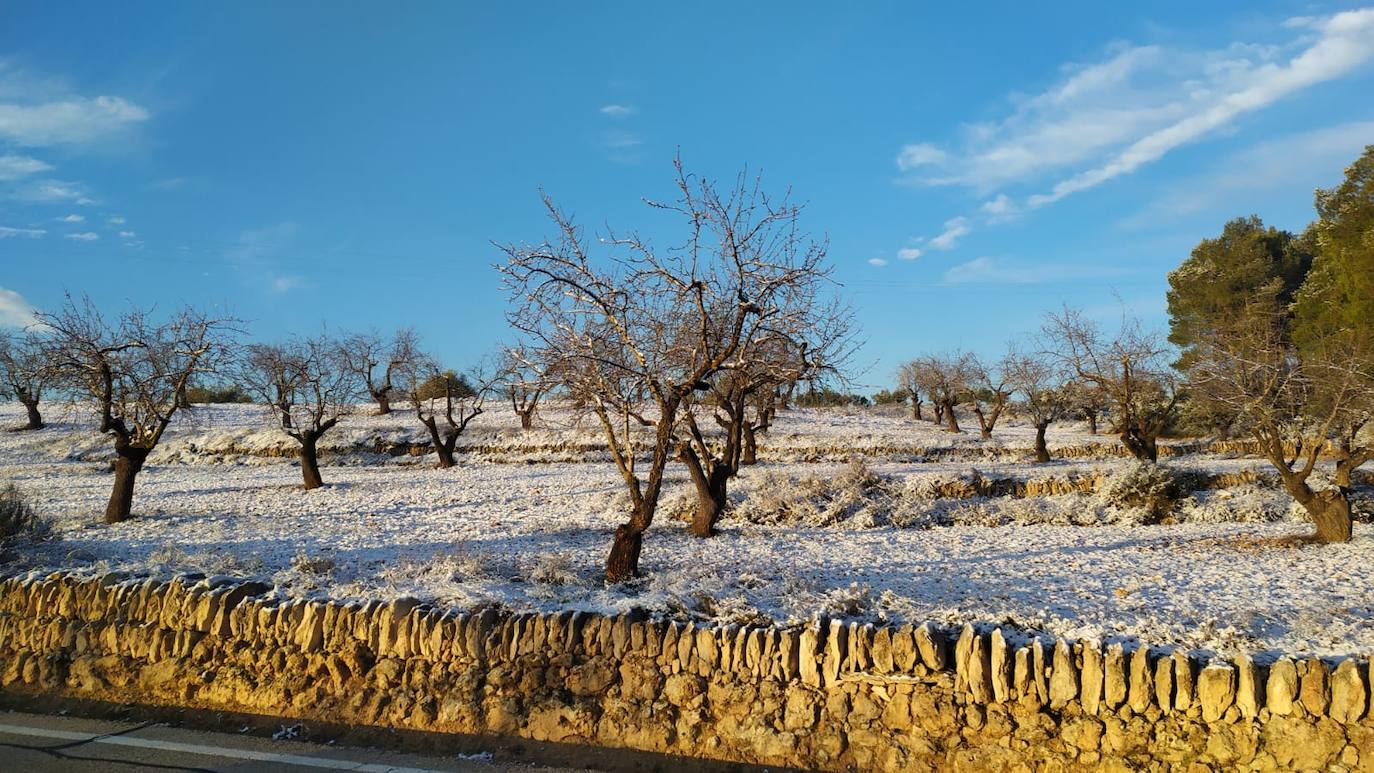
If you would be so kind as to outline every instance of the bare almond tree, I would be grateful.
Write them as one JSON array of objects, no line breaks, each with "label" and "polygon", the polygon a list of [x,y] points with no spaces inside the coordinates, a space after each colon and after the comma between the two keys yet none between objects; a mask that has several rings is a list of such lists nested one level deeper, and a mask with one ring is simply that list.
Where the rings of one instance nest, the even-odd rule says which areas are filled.
[{"label": "bare almond tree", "polygon": [[215,372],[225,364],[236,331],[233,318],[212,316],[186,307],[161,322],[154,322],[146,312],[134,308],[110,323],[87,298],[78,303],[69,297],[57,313],[38,315],[49,332],[42,350],[64,387],[91,402],[98,412],[100,431],[113,439],[115,454],[115,482],[104,516],[107,523],[121,522],[130,518],[136,477],[172,421],[193,378]]},{"label": "bare almond tree", "polygon": [[1110,406],[1107,393],[1097,385],[1077,378],[1069,378],[1062,387],[1062,396],[1066,405],[1066,417],[1079,418],[1087,422],[1090,435],[1097,435],[1099,431],[1099,419]]},{"label": "bare almond tree", "polygon": [[397,330],[390,340],[384,339],[376,330],[350,336],[341,343],[340,350],[343,355],[343,363],[360,381],[377,406],[376,415],[388,415],[392,410],[391,403],[396,387],[395,380],[398,371],[406,367],[417,356],[419,339],[415,331],[409,327]]},{"label": "bare almond tree", "polygon": [[1008,386],[1021,396],[1021,406],[1036,429],[1034,452],[1037,463],[1048,463],[1051,459],[1046,440],[1046,433],[1049,425],[1058,420],[1070,409],[1064,389],[1063,370],[1055,359],[1040,351],[1027,352],[1013,348],[1003,360],[1002,370]]},{"label": "bare almond tree", "polygon": [[[1227,324],[1217,324],[1196,342],[1188,371],[1193,398],[1237,417],[1237,427],[1253,436],[1263,456],[1275,467],[1287,492],[1302,506],[1316,526],[1316,538],[1323,542],[1348,542],[1352,537],[1351,480],[1354,469],[1374,458],[1374,437],[1366,430],[1374,424],[1374,353],[1369,342],[1336,335],[1299,353],[1284,331],[1285,313],[1274,304],[1260,299]],[[1335,457],[1335,476],[1331,486],[1314,488],[1311,481],[1323,453]]]},{"label": "bare almond tree", "polygon": [[45,426],[39,407],[44,391],[54,374],[43,351],[44,337],[39,328],[30,328],[17,334],[0,330],[0,396],[12,397],[20,402],[26,410],[27,422],[24,426],[17,427],[15,431],[38,430]]},{"label": "bare almond tree", "polygon": [[361,378],[348,362],[337,341],[322,333],[313,337],[293,340],[284,344],[256,344],[248,347],[240,365],[240,379],[247,389],[269,408],[278,426],[299,444],[299,458],[305,490],[315,489],[324,485],[318,462],[318,443],[353,407],[362,390]]},{"label": "bare almond tree", "polygon": [[537,411],[552,382],[540,368],[538,363],[523,346],[514,346],[503,350],[499,372],[498,385],[520,421],[522,431],[532,430]]},{"label": "bare almond tree", "polygon": [[976,364],[969,354],[942,354],[924,356],[911,361],[904,366],[916,387],[928,396],[934,408],[933,421],[938,424],[943,422],[949,432],[956,433],[961,432],[955,411],[955,407],[966,401],[971,395],[971,389],[977,374]]},{"label": "bare almond tree", "polygon": [[[723,193],[708,181],[686,173],[676,161],[678,198],[671,203],[647,202],[654,210],[678,217],[686,230],[677,246],[661,249],[635,234],[610,233],[601,241],[608,254],[593,259],[580,229],[545,196],[545,206],[559,233],[554,241],[502,246],[506,259],[500,266],[513,305],[508,315],[513,326],[527,338],[532,358],[596,416],[631,500],[629,520],[617,527],[606,565],[606,579],[616,583],[637,575],[644,534],[653,522],[666,466],[680,445],[679,426],[684,405],[751,342],[771,334],[771,324],[788,306],[791,295],[827,273],[824,244],[807,239],[796,227],[801,209],[785,198],[775,201],[743,175]],[[650,437],[641,445],[641,431]]]},{"label": "bare almond tree", "polygon": [[1077,310],[1066,307],[1060,314],[1048,314],[1042,330],[1053,355],[1079,379],[1102,390],[1110,404],[1117,431],[1124,445],[1137,459],[1155,461],[1158,457],[1158,439],[1173,419],[1181,396],[1178,381],[1169,365],[1175,355],[1161,334],[1144,329],[1138,319],[1126,318],[1115,335],[1109,337],[1094,323]]},{"label": "bare almond tree", "polygon": [[921,397],[922,385],[919,380],[919,370],[913,361],[899,366],[897,374],[898,393],[904,393],[911,401],[912,412],[910,417],[914,420],[922,420]]},{"label": "bare almond tree", "polygon": [[[705,389],[688,396],[683,414],[684,437],[678,443],[678,457],[687,467],[697,495],[697,507],[691,530],[696,537],[712,537],[728,505],[728,483],[745,463],[753,463],[756,455],[756,434],[771,425],[777,390],[783,385],[836,373],[852,349],[852,318],[848,310],[835,303],[824,303],[815,298],[824,278],[818,274],[813,288],[802,288],[789,300],[793,307],[780,309],[769,322],[769,332],[742,342],[735,356],[712,377]],[[698,426],[698,413],[709,413],[721,432],[707,433]]]},{"label": "bare almond tree", "polygon": [[969,354],[963,358],[970,377],[967,388],[967,400],[971,405],[980,427],[980,438],[984,440],[992,439],[992,431],[1006,408],[1014,390],[1008,383],[1005,361],[992,368],[985,366],[975,355]]},{"label": "bare almond tree", "polygon": [[497,378],[489,374],[486,368],[479,366],[466,375],[443,370],[433,358],[420,353],[409,366],[398,372],[403,381],[405,392],[414,407],[418,419],[428,432],[438,460],[438,467],[446,469],[455,466],[455,451],[458,439],[473,420],[484,412],[485,402],[495,385]]}]

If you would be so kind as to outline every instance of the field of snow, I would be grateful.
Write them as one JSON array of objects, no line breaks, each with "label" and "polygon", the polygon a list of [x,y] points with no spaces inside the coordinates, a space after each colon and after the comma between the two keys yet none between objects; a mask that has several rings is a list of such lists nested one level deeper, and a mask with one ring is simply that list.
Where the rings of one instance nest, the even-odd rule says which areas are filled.
[{"label": "field of snow", "polygon": [[[1131,639],[1217,652],[1349,654],[1374,650],[1374,527],[1361,523],[1351,544],[1318,547],[1293,538],[1311,532],[1281,494],[1262,482],[1196,492],[1179,504],[1167,525],[1139,526],[1140,513],[1110,505],[1088,490],[1044,496],[951,497],[936,485],[981,477],[1028,481],[1111,477],[1131,463],[1108,455],[1038,466],[1016,461],[1031,439],[1029,428],[1009,422],[992,443],[1011,451],[988,459],[976,430],[954,437],[926,423],[871,411],[787,411],[764,440],[763,463],[744,470],[731,489],[736,511],[715,540],[692,539],[675,516],[690,506],[684,471],[674,464],[659,519],[645,539],[642,579],[621,587],[606,587],[599,575],[613,526],[623,519],[625,495],[612,465],[598,462],[595,433],[566,411],[552,410],[541,427],[524,434],[499,403],[477,422],[467,443],[480,448],[449,470],[433,469],[431,457],[393,456],[376,448],[423,440],[412,415],[349,417],[332,439],[322,489],[305,493],[287,441],[252,406],[201,407],[178,423],[140,478],[133,521],[109,526],[98,520],[109,492],[108,446],[73,408],[51,407],[52,428],[37,433],[0,433],[0,483],[14,482],[54,524],[57,540],[21,546],[5,570],[223,574],[270,579],[280,594],[387,598],[408,595],[463,607],[630,609],[716,622],[803,621],[821,613],[872,620],[1007,623],[1062,636]],[[1265,469],[1258,460],[1186,454],[1167,464],[1192,473],[1242,475]],[[1051,447],[1066,448],[1115,442],[1073,426],[1051,430]],[[20,423],[18,406],[0,404],[0,427]],[[863,464],[847,462],[846,450],[866,456]]]}]

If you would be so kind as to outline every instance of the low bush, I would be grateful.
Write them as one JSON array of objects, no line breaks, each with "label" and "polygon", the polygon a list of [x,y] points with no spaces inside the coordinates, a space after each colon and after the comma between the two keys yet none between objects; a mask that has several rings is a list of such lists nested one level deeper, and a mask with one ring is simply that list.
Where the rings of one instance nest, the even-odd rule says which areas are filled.
[{"label": "low bush", "polygon": [[46,539],[51,536],[50,524],[46,520],[39,517],[20,491],[11,483],[0,488],[0,551],[25,538],[34,541]]},{"label": "low bush", "polygon": [[1181,500],[1189,495],[1189,489],[1181,475],[1169,467],[1151,462],[1138,462],[1113,473],[1097,491],[1097,498],[1102,505],[1122,509],[1143,511],[1146,517],[1141,522],[1148,524],[1158,523],[1169,517]]}]

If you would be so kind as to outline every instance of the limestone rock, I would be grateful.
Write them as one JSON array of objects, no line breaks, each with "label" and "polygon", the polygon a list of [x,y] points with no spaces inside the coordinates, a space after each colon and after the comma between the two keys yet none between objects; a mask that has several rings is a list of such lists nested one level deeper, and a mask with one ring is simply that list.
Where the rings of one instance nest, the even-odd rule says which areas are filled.
[{"label": "limestone rock", "polygon": [[1218,722],[1234,702],[1236,678],[1234,669],[1227,665],[1214,663],[1208,665],[1199,673],[1196,687],[1197,699],[1201,705],[1203,721]]},{"label": "limestone rock", "polygon": [[1126,673],[1124,651],[1121,643],[1114,643],[1108,646],[1104,662],[1104,705],[1109,710],[1114,710],[1125,701],[1128,687]]},{"label": "limestone rock", "polygon": [[1071,646],[1063,638],[1056,641],[1053,656],[1053,671],[1049,681],[1049,703],[1052,709],[1061,709],[1077,696],[1078,686],[1078,674],[1074,662]]},{"label": "limestone rock", "polygon": [[1142,645],[1133,652],[1129,660],[1129,704],[1132,710],[1138,713],[1144,713],[1153,702],[1154,690],[1154,675],[1151,666],[1148,647]]},{"label": "limestone rock", "polygon": [[1300,681],[1299,696],[1303,708],[1312,715],[1321,716],[1326,713],[1329,702],[1329,668],[1320,658],[1313,657],[1303,661],[1299,670]]},{"label": "limestone rock", "polygon": [[1182,650],[1175,650],[1172,656],[1174,668],[1173,680],[1174,686],[1174,709],[1181,712],[1191,709],[1192,704],[1195,679],[1192,659]]},{"label": "limestone rock", "polygon": [[990,674],[993,697],[998,703],[1007,702],[1010,698],[1011,688],[1012,664],[1006,641],[999,627],[993,631],[990,640]]},{"label": "limestone rock", "polygon": [[1274,715],[1285,716],[1292,714],[1298,692],[1298,679],[1296,667],[1292,661],[1286,658],[1280,658],[1270,666],[1265,691],[1267,709]]},{"label": "limestone rock", "polygon": [[944,671],[948,666],[948,656],[943,637],[936,632],[930,622],[925,622],[915,630],[914,635],[915,641],[922,660],[928,668],[938,671]]},{"label": "limestone rock", "polygon": [[1084,712],[1090,716],[1097,714],[1102,698],[1104,677],[1103,668],[1103,658],[1100,643],[1094,640],[1083,641],[1083,649],[1082,660],[1083,664],[1080,680],[1080,699]]},{"label": "limestone rock", "polygon": [[1248,655],[1241,655],[1235,659],[1237,674],[1237,685],[1235,705],[1244,719],[1256,719],[1263,703],[1260,693],[1259,677],[1258,670],[1253,661]]},{"label": "limestone rock", "polygon": [[1358,664],[1355,660],[1348,658],[1340,663],[1331,675],[1330,684],[1331,698],[1329,712],[1330,717],[1336,721],[1347,724],[1353,724],[1363,717],[1366,709],[1367,691]]}]

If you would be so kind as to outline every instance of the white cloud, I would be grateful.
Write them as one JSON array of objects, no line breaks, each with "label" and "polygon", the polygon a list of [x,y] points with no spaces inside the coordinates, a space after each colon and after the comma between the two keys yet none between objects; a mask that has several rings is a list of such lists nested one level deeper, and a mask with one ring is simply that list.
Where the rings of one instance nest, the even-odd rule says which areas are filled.
[{"label": "white cloud", "polygon": [[994,198],[986,202],[980,207],[981,211],[996,218],[1002,218],[1012,216],[1018,212],[1018,208],[1006,194],[999,194]]},{"label": "white cloud", "polygon": [[280,276],[273,277],[270,283],[270,289],[275,293],[284,293],[299,288],[302,284],[302,279],[298,276]]},{"label": "white cloud", "polygon": [[17,327],[27,327],[38,322],[36,309],[19,293],[0,286],[0,326]]},{"label": "white cloud", "polygon": [[19,145],[33,147],[89,143],[110,136],[150,117],[145,109],[120,97],[100,96],[93,98],[70,97],[27,104],[0,101],[0,136]]},{"label": "white cloud", "polygon": [[88,242],[100,239],[99,235],[93,232],[80,232],[67,234],[63,237],[70,240]]},{"label": "white cloud", "polygon": [[107,219],[107,223],[111,225],[122,225],[126,223],[126,219],[121,216],[114,216]]},{"label": "white cloud", "polygon": [[922,255],[922,250],[918,248],[910,247],[899,249],[896,254],[899,259],[906,260],[914,260],[918,258]]},{"label": "white cloud", "polygon": [[631,132],[617,131],[608,132],[603,135],[603,146],[612,150],[621,150],[634,148],[643,144],[643,140],[637,135]]},{"label": "white cloud", "polygon": [[971,228],[968,224],[967,218],[961,216],[949,219],[944,224],[944,230],[936,236],[929,239],[927,243],[931,248],[939,250],[948,250],[956,247],[960,239],[971,232]]},{"label": "white cloud", "polygon": [[84,221],[85,217],[79,214],[70,214],[59,219],[61,222],[72,223],[79,223]]},{"label": "white cloud", "polygon": [[1125,228],[1149,227],[1183,216],[1210,211],[1224,212],[1228,215],[1254,210],[1255,196],[1277,191],[1310,190],[1338,179],[1343,168],[1374,140],[1374,120],[1351,122],[1263,141],[1233,153],[1196,175],[1172,182],[1166,191],[1141,211],[1118,222]]},{"label": "white cloud", "polygon": [[130,230],[118,231],[118,236],[122,238],[131,239],[136,237],[137,233]]},{"label": "white cloud", "polygon": [[86,192],[83,186],[77,183],[55,180],[39,180],[19,188],[14,194],[16,198],[27,201],[40,203],[71,202],[80,205],[87,205],[95,203]]},{"label": "white cloud", "polygon": [[10,181],[52,170],[52,166],[40,160],[30,157],[12,154],[0,155],[0,181]]},{"label": "white cloud", "polygon": [[867,261],[870,265],[878,267],[885,266],[887,265],[888,261],[880,257],[871,258]]},{"label": "white cloud", "polygon": [[[1026,206],[1034,208],[1091,188],[1160,159],[1174,149],[1224,130],[1239,117],[1262,109],[1301,90],[1344,75],[1374,60],[1374,7],[1313,19],[1292,20],[1283,27],[1295,30],[1282,45],[1235,43],[1213,50],[1191,50],[1152,45],[1116,44],[1100,62],[1067,65],[1059,82],[1030,97],[1012,97],[1013,111],[1000,121],[966,126],[956,153],[926,144],[905,147],[896,164],[905,172],[919,171],[922,183],[961,185],[987,194],[1009,185],[1034,185],[1060,177],[1047,191],[1028,197]],[[907,159],[908,148],[921,149]]]},{"label": "white cloud", "polygon": [[8,227],[0,226],[0,239],[25,237],[23,238],[40,238],[48,232],[44,229],[24,228]]},{"label": "white cloud", "polygon": [[622,118],[630,116],[637,112],[636,108],[632,106],[620,104],[608,104],[601,107],[599,110],[601,114],[615,118]]},{"label": "white cloud", "polygon": [[946,152],[929,143],[918,143],[905,145],[899,153],[896,159],[896,163],[900,171],[909,171],[922,166],[943,163],[947,157]]},{"label": "white cloud", "polygon": [[1120,275],[1127,272],[1112,267],[1057,264],[1025,264],[986,256],[982,256],[950,268],[942,275],[946,284],[1031,284],[1045,282]]}]

